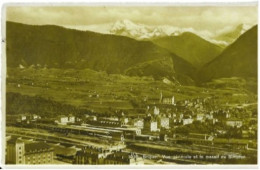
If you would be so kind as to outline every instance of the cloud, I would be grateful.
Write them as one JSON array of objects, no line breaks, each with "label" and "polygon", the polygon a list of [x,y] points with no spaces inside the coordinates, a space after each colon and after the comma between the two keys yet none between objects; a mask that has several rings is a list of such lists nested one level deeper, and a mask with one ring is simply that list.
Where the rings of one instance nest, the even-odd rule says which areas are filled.
[{"label": "cloud", "polygon": [[257,5],[253,6],[188,6],[177,6],[165,7],[161,6],[159,7],[152,6],[148,7],[142,6],[100,6],[7,6],[7,20],[29,24],[41,25],[48,24],[52,24],[64,26],[85,26],[96,25],[103,26],[117,21],[118,20],[127,19],[140,24],[153,25],[167,25],[185,28],[192,28],[197,30],[204,31],[207,35],[206,31],[217,34],[215,33],[224,28],[233,27],[243,23],[251,26],[257,24]]}]

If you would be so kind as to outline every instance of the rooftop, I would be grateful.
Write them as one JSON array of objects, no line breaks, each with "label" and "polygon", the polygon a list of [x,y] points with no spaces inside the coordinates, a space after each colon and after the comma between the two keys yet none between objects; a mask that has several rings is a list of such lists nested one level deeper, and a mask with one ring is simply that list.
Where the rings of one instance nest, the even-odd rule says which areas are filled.
[{"label": "rooftop", "polygon": [[35,143],[30,143],[25,145],[25,152],[28,153],[44,152],[53,150],[53,148],[47,144],[43,142],[39,142]]},{"label": "rooftop", "polygon": [[130,155],[129,153],[125,152],[117,151],[119,152],[115,152],[112,154],[108,155],[106,159],[113,159],[120,160],[129,161]]},{"label": "rooftop", "polygon": [[19,138],[12,137],[11,139],[7,141],[9,144],[23,143],[23,141]]}]

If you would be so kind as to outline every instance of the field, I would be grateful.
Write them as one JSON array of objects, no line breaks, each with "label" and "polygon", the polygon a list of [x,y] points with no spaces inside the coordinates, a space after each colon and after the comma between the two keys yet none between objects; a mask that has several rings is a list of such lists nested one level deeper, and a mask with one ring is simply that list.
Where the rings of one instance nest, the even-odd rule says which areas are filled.
[{"label": "field", "polygon": [[[108,74],[104,72],[98,72],[87,69],[79,70],[68,69],[66,70],[42,68],[28,68],[24,69],[18,68],[8,68],[7,75],[7,108],[12,108],[14,109],[7,109],[7,114],[12,114],[19,110],[22,112],[21,108],[13,108],[15,104],[15,100],[9,101],[11,95],[18,95],[25,99],[36,98],[46,100],[77,109],[98,113],[116,114],[119,111],[124,111],[125,114],[134,115],[143,114],[147,106],[159,103],[160,93],[166,96],[174,96],[176,102],[181,101],[199,98],[203,98],[212,97],[216,99],[215,104],[226,106],[244,103],[257,103],[256,94],[249,90],[246,80],[238,78],[222,79],[205,84],[202,86],[183,86],[176,84],[165,78],[162,80],[155,80],[151,77],[134,77],[116,74]],[[221,86],[221,82],[224,82],[225,86]],[[62,114],[70,114],[68,113],[59,113]],[[22,102],[18,100],[17,102]]]}]

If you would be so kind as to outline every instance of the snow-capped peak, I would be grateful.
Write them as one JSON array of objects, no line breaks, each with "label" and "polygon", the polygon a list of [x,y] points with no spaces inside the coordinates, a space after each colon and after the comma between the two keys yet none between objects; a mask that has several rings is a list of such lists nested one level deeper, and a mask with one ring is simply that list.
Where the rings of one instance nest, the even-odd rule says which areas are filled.
[{"label": "snow-capped peak", "polygon": [[111,31],[114,31],[122,29],[127,29],[125,28],[130,29],[135,29],[139,26],[138,25],[133,23],[132,21],[128,20],[118,20],[120,21],[116,21],[112,26]]},{"label": "snow-capped peak", "polygon": [[242,34],[248,30],[249,28],[250,30],[250,25],[245,24],[241,24],[237,26],[237,28],[240,27],[240,31],[241,29],[240,34]]},{"label": "snow-capped peak", "polygon": [[[222,46],[226,46],[230,43],[224,40],[219,40],[215,39],[216,35],[215,34],[211,32],[206,30],[202,30],[198,31],[193,28],[183,28],[177,27],[170,25],[150,26],[150,25],[137,24],[129,20],[119,20],[114,23],[111,28],[109,32],[112,34],[120,35],[130,37],[139,40],[152,39],[160,37],[169,36],[177,36],[185,32],[190,32],[195,34],[205,39],[206,40],[211,42]],[[243,34],[249,28],[246,24],[241,24],[235,29],[239,30],[239,35]]]},{"label": "snow-capped peak", "polygon": [[159,27],[149,26],[141,24],[136,24],[129,20],[119,20],[121,21],[116,21],[115,24],[113,24],[110,30],[110,33],[120,35],[127,36],[132,38],[139,39],[139,40],[152,38],[169,35],[173,33],[168,33],[163,27]]}]

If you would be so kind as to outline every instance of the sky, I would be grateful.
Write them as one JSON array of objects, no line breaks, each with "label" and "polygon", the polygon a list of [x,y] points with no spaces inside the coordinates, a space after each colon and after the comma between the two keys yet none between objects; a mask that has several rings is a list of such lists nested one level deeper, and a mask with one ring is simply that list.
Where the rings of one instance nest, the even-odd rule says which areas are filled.
[{"label": "sky", "polygon": [[242,23],[251,26],[257,24],[257,5],[249,5],[245,6],[172,6],[7,6],[6,11],[6,20],[11,21],[35,25],[41,25],[48,24],[64,26],[74,26],[83,27],[85,26],[94,29],[106,29],[108,23],[113,23],[119,20],[127,19],[137,23],[154,26],[159,25],[167,25],[185,28],[190,28],[202,31],[204,30],[212,32],[218,32],[238,25]]}]

